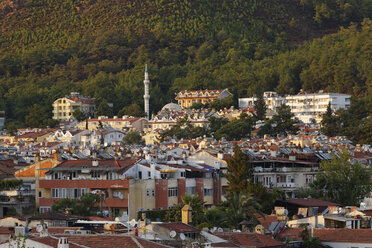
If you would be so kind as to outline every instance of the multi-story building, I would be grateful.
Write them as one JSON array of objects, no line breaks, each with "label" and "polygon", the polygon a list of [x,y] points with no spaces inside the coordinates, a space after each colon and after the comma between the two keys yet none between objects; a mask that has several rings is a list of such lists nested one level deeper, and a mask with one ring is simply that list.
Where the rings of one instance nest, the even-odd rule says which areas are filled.
[{"label": "multi-story building", "polygon": [[207,90],[191,91],[185,90],[178,93],[175,99],[178,101],[178,105],[179,105],[183,108],[187,108],[191,107],[194,103],[199,103],[206,104],[210,102],[212,102],[217,99],[223,99],[227,97],[233,95],[227,90],[229,89],[224,89],[222,90]]},{"label": "multi-story building", "polygon": [[322,90],[318,93],[308,94],[302,90],[299,94],[286,97],[287,105],[291,108],[291,112],[300,120],[305,123],[309,123],[313,121],[320,122],[322,118],[321,116],[326,113],[328,104],[330,104],[333,111],[343,108],[346,109],[350,107],[350,95],[343,94],[337,93],[324,93]]},{"label": "multi-story building", "polygon": [[191,165],[183,160],[179,160],[174,162],[151,162],[147,160],[142,160],[130,168],[123,174],[125,178],[130,178],[130,194],[129,205],[130,205],[129,218],[135,218],[137,211],[166,209],[171,208],[181,202],[184,195],[197,195],[204,201],[206,208],[217,204],[221,199],[221,180],[214,176],[215,173],[213,168],[200,164],[195,164]]},{"label": "multi-story building", "polygon": [[295,196],[295,192],[301,188],[305,188],[309,186],[315,179],[319,169],[319,163],[316,162],[297,160],[293,155],[290,160],[281,158],[270,159],[260,160],[252,160],[251,163],[254,169],[254,178],[255,182],[262,183],[265,187],[270,188],[280,188],[284,190],[289,198],[293,198]]},{"label": "multi-story building", "polygon": [[77,92],[72,92],[71,91],[70,96],[66,96],[62,98],[60,98],[54,101],[53,106],[53,119],[59,120],[61,121],[68,120],[73,117],[73,114],[76,109],[79,109],[88,116],[94,116],[95,112],[95,108],[94,99],[89,97],[79,96],[81,95]]},{"label": "multi-story building", "polygon": [[97,118],[91,118],[86,121],[84,121],[80,122],[77,126],[77,128],[82,129],[96,130],[100,128],[100,124],[104,128],[111,129],[115,129],[123,131],[135,130],[140,132],[143,131],[146,125],[147,120],[144,118],[133,117],[123,116],[122,118],[118,118],[117,116],[112,117],[114,118],[109,118],[105,116],[100,116]]},{"label": "multi-story building", "polygon": [[48,171],[45,174],[45,178],[38,180],[36,191],[36,203],[40,212],[49,211],[51,207],[55,202],[64,198],[69,198],[73,199],[78,198],[87,193],[96,193],[102,195],[102,200],[101,205],[103,209],[108,211],[110,215],[115,216],[121,215],[125,212],[128,212],[128,204],[129,180],[125,180],[121,174],[137,162],[134,160],[90,160],[82,159],[80,160],[68,160],[61,163],[57,166],[52,168],[43,168]]},{"label": "multi-story building", "polygon": [[[291,111],[295,116],[297,118],[304,123],[310,123],[314,121],[320,122],[322,118],[322,115],[326,113],[327,107],[330,102],[332,110],[337,110],[342,108],[347,109],[350,105],[350,95],[337,93],[324,93],[322,90],[317,93],[308,94],[302,90],[299,94],[295,95],[289,95],[284,97],[280,96],[275,92],[264,92],[264,98],[267,108],[274,111],[283,104],[287,104],[291,109]],[[239,108],[245,108],[254,106],[255,101],[257,101],[257,97],[253,97],[249,98],[239,98]]]},{"label": "multi-story building", "polygon": [[[270,92],[264,92],[263,94],[263,98],[265,102],[267,109],[271,110],[276,111],[276,109],[286,102],[286,98],[278,95],[276,92]],[[256,102],[258,98],[257,96],[252,96],[254,97],[246,98],[239,98],[239,108],[242,109],[251,108],[255,106],[255,102]]]}]

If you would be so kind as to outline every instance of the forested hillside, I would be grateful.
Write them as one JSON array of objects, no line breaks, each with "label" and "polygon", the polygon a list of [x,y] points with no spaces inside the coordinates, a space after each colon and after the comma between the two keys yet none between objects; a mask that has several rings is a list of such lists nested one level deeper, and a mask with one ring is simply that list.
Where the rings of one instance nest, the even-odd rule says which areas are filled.
[{"label": "forested hillside", "polygon": [[348,93],[358,97],[366,97],[372,90],[371,54],[372,40],[372,5],[370,0],[274,0],[270,1],[256,0],[205,1],[175,0],[134,1],[104,0],[7,0],[0,3],[0,96],[0,109],[6,110],[7,124],[22,126],[44,126],[54,124],[50,121],[52,101],[74,90],[96,98],[98,105],[102,102],[112,102],[114,106],[111,115],[134,103],[142,106],[144,64],[148,63],[151,83],[150,109],[155,112],[174,98],[174,92],[185,89],[202,89],[229,88],[236,97],[243,97],[267,90],[275,90],[282,94],[295,93],[302,88],[308,91],[326,90]]}]

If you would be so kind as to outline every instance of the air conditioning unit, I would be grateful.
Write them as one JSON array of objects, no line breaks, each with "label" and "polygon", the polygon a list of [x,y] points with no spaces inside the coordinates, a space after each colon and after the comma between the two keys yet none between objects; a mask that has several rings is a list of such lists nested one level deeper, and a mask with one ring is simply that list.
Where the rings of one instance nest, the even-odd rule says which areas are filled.
[{"label": "air conditioning unit", "polygon": [[71,235],[75,234],[75,230],[65,230],[64,233],[65,234]]}]

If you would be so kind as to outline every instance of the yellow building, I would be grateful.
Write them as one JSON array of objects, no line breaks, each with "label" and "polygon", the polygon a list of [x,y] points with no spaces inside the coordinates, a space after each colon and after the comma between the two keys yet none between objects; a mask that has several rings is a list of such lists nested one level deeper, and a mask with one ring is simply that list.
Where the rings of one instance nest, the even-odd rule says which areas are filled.
[{"label": "yellow building", "polygon": [[227,90],[229,89],[224,89],[222,90],[209,90],[189,91],[185,90],[178,93],[175,99],[178,101],[178,105],[182,107],[183,108],[187,108],[191,107],[194,103],[199,103],[206,104],[210,102],[212,102],[217,99],[223,99],[227,97],[233,95]]},{"label": "yellow building", "polygon": [[76,109],[79,109],[84,113],[89,116],[94,116],[95,110],[94,98],[80,96],[78,92],[73,92],[69,94],[71,95],[61,98],[57,99],[53,104],[53,119],[60,120],[68,120],[72,118],[73,114]]}]

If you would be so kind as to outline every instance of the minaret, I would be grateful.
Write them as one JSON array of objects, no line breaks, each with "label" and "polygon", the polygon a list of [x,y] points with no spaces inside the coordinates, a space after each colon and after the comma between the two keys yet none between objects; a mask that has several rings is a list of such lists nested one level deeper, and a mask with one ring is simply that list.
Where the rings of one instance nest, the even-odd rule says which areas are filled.
[{"label": "minaret", "polygon": [[145,110],[147,120],[149,120],[149,101],[150,97],[149,92],[149,80],[147,64],[146,63],[145,71],[144,88],[144,112]]}]

